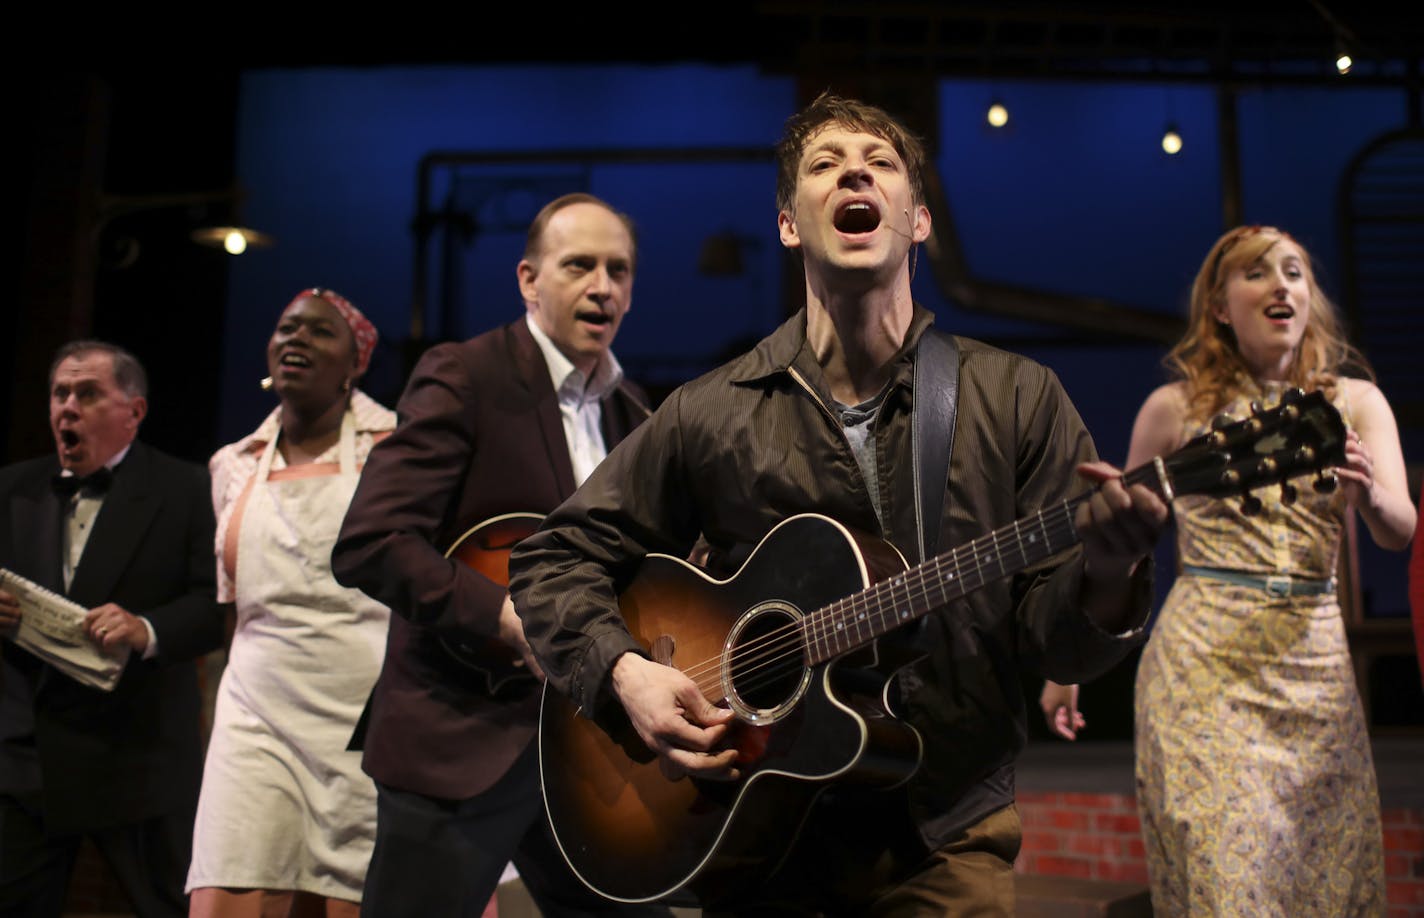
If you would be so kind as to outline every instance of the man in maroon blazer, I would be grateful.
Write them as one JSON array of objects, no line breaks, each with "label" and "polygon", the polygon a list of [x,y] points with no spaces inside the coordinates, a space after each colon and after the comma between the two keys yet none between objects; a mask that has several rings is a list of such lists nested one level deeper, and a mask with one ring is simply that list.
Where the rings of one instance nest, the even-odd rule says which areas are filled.
[{"label": "man in maroon blazer", "polygon": [[[552,841],[542,807],[534,746],[541,684],[505,586],[443,553],[474,525],[516,511],[544,515],[568,497],[606,453],[649,414],[642,392],[626,383],[609,347],[630,304],[636,251],[630,219],[591,195],[574,194],[549,202],[533,220],[517,276],[527,315],[465,342],[435,346],[420,359],[398,404],[399,426],[369,457],[333,553],[335,577],[390,606],[393,612],[384,666],[373,693],[362,763],[378,786],[378,830],[361,913],[366,916],[478,916],[511,859],[545,915],[591,914],[615,908],[585,888],[568,869]],[[526,661],[523,678],[495,679],[471,662],[492,649]]]}]

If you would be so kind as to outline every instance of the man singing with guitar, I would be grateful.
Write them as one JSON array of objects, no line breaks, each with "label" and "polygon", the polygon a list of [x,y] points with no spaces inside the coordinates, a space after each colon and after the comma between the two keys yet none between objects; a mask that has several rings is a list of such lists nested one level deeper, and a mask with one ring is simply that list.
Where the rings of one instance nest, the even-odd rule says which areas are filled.
[{"label": "man singing with guitar", "polygon": [[[362,763],[378,787],[377,837],[361,903],[363,916],[463,916],[480,914],[511,858],[543,914],[563,916],[610,912],[611,904],[591,893],[572,875],[550,840],[539,794],[533,743],[541,686],[503,582],[501,563],[523,519],[538,518],[570,495],[605,453],[649,415],[642,393],[625,382],[610,347],[630,304],[637,249],[630,219],[589,194],[571,194],[550,202],[533,219],[517,276],[527,315],[470,340],[433,347],[419,361],[398,404],[399,426],[369,457],[332,555],[337,580],[364,591],[393,609],[384,665],[372,697]],[[620,910],[665,915],[662,908]]]},{"label": "man singing with guitar", "polygon": [[[781,243],[803,257],[807,305],[749,353],[680,389],[511,555],[511,593],[533,651],[568,708],[546,696],[540,738],[544,788],[559,847],[581,878],[606,895],[626,901],[693,898],[712,910],[781,914],[1013,914],[1012,870],[1021,832],[1014,804],[1013,763],[1027,736],[1020,670],[1091,679],[1139,643],[1150,595],[1150,550],[1169,511],[1156,493],[1097,460],[1092,441],[1053,373],[1024,358],[931,330],[933,314],[911,301],[912,250],[932,232],[920,178],[926,153],[919,141],[882,109],[825,94],[789,121],[779,147],[778,224]],[[920,568],[859,594],[880,576],[1000,529],[994,539],[926,575]],[[729,613],[720,625],[696,618],[696,607],[727,592]],[[701,534],[709,548],[706,577],[681,563]],[[1069,509],[1025,519],[1092,488],[1091,496]],[[960,580],[984,583],[957,599]]]}]

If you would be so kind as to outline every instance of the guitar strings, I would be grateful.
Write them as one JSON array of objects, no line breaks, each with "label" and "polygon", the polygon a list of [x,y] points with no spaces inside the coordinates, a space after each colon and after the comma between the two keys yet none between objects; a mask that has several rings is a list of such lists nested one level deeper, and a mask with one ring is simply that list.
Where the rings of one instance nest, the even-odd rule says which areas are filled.
[{"label": "guitar strings", "polygon": [[[894,592],[902,590],[913,607],[918,602],[922,611],[949,602],[1008,575],[1001,562],[998,570],[987,569],[997,557],[1001,559],[1006,547],[1021,541],[1022,532],[1011,526],[984,537],[960,549],[935,558],[917,568],[880,583],[860,593],[831,604],[809,615],[804,623],[811,626],[835,619],[837,611],[854,611],[858,603],[866,608],[857,618],[863,622],[868,614],[881,622],[880,635],[910,619],[892,613],[901,605],[895,601]],[[805,664],[805,631],[801,623],[792,623],[747,644],[732,653],[735,688],[742,697],[769,686]],[[1056,537],[1069,536],[1066,542],[1043,553],[1045,559],[1076,542],[1070,512],[1046,525],[1047,540],[1051,545]],[[717,684],[710,686],[698,683],[705,696],[715,697],[721,687],[721,659],[710,661],[715,672],[699,672],[696,676],[711,675]],[[955,563],[954,594],[944,586],[943,569],[951,562]],[[959,555],[971,557],[976,567],[963,575]],[[814,638],[823,642],[843,636],[845,628]],[[866,635],[857,635],[855,646],[839,651],[844,653],[867,642]],[[992,545],[995,551],[986,554],[984,549]],[[1069,505],[1054,509],[1070,511]],[[840,653],[827,653],[827,660]],[[921,610],[910,618],[920,618]]]},{"label": "guitar strings", "polygon": [[[808,644],[819,645],[840,644],[848,631],[858,644],[869,633],[884,632],[884,625],[908,617],[902,610],[895,614],[902,605],[895,593],[903,591],[912,606],[936,589],[946,601],[950,598],[941,573],[946,561],[953,561],[960,572],[966,567],[962,558],[940,558],[919,570],[880,582],[863,593],[837,602],[775,632],[770,632],[757,641],[745,644],[733,655],[732,662],[744,666],[754,662],[757,655],[766,656],[765,648],[783,646],[789,633],[804,634]],[[986,582],[1005,572],[1000,564],[1000,571],[986,571],[994,562],[1020,534],[1007,533],[990,543],[994,547],[986,553],[982,544],[974,546],[979,552],[959,552],[973,559],[974,568],[960,580],[971,583],[976,577]]]},{"label": "guitar strings", "polygon": [[[1033,543],[1041,533],[1049,544],[1057,537],[1070,536],[1067,542],[1044,555],[1045,559],[1077,542],[1071,519],[1073,510],[1092,496],[1090,492],[1041,512],[1027,522],[1018,520],[962,546],[835,602],[732,649],[730,653],[696,663],[684,670],[708,699],[721,695],[724,662],[734,677],[734,687],[741,694],[773,684],[781,675],[769,670],[796,657],[809,658],[811,645],[839,646],[847,631],[856,634],[855,644],[827,655],[826,659],[852,650],[873,638],[925,614],[932,590],[940,592],[941,602],[949,602],[1009,574],[1002,562],[1007,548],[1027,557],[1022,534],[1032,529]],[[903,590],[912,610],[910,614],[895,615],[899,604],[893,599],[896,590]],[[1131,484],[1138,478],[1150,480],[1150,469],[1146,468],[1124,477]],[[943,570],[952,564],[956,572],[947,579],[958,592],[951,596]],[[985,571],[986,564],[1000,563],[998,573]],[[964,575],[965,561],[973,561],[973,570]]]},{"label": "guitar strings", "polygon": [[[1023,542],[1024,520],[1017,520],[973,541],[877,583],[732,649],[725,662],[740,694],[772,684],[781,675],[768,669],[775,665],[789,671],[788,661],[800,655],[803,666],[819,663],[862,646],[875,637],[925,615],[932,608],[931,589],[938,590],[941,604],[955,600],[1011,573],[1004,563],[1005,547],[1016,546],[1025,563],[1012,574],[1031,565]],[[1089,491],[1029,518],[1027,527],[1033,543],[1040,532],[1044,537],[1041,561],[1079,542],[1072,520],[1076,508],[1092,498],[1094,491]],[[685,671],[706,697],[713,698],[722,683],[724,655],[694,664]],[[1123,484],[1159,485],[1156,463],[1148,462],[1122,475]],[[898,607],[894,593],[902,588],[910,611]],[[842,637],[853,628],[855,643],[841,648]],[[999,562],[998,574],[985,572],[985,564]],[[967,578],[963,572],[965,559],[975,564]],[[1053,548],[1055,538],[1067,534],[1067,542]],[[824,645],[824,657],[811,652],[817,645]],[[945,565],[954,565],[954,574],[945,575]],[[954,596],[944,584],[949,581],[957,592]],[[848,623],[844,612],[852,613]]]},{"label": "guitar strings", "polygon": [[[955,598],[944,585],[943,569],[952,562],[957,572],[948,579],[959,587],[961,596],[1007,574],[1001,561],[1004,554],[1016,545],[1018,554],[1024,554],[1022,520],[971,543],[836,602],[735,648],[728,659],[732,669],[745,676],[757,667],[781,662],[788,653],[798,654],[804,644],[838,644],[847,630],[856,634],[856,647],[876,633],[875,621],[897,625],[923,613],[908,617],[892,614],[899,605],[895,600],[894,593],[902,589],[912,605],[929,598],[933,589],[939,592],[944,603]],[[696,681],[711,674],[720,686],[722,656],[690,667],[685,672]],[[1050,524],[1052,531],[1030,523],[1030,528],[1045,532],[1046,541],[1072,532],[1071,522],[1061,515]],[[975,565],[968,575],[962,574],[966,558]],[[1039,514],[1046,519],[1048,513],[1071,509],[1066,505]],[[1000,571],[985,571],[997,559]],[[1075,540],[1071,539],[1064,545],[1048,554],[1067,548]],[[849,629],[844,623],[847,611],[851,617]],[[879,633],[891,630],[880,626]]]}]

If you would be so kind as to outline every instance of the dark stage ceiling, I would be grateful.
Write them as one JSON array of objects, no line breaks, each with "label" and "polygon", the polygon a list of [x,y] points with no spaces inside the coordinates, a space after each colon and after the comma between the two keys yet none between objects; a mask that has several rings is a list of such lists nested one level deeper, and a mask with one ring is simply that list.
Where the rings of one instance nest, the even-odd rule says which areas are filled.
[{"label": "dark stage ceiling", "polygon": [[1335,50],[1343,41],[1358,61],[1354,78],[1363,82],[1417,80],[1424,43],[1424,17],[1417,3],[1368,0],[1208,0],[1178,3],[1124,2],[912,2],[844,3],[801,0],[734,0],[701,4],[670,4],[643,14],[614,6],[487,4],[422,11],[421,6],[402,6],[397,19],[383,6],[368,14],[304,15],[305,25],[243,11],[176,40],[126,18],[94,21],[52,64],[117,70],[210,67],[219,69],[497,62],[688,61],[752,63],[770,71],[820,77],[838,72],[873,73],[878,79],[987,76],[1004,78],[1155,79],[1248,83],[1301,82],[1332,79]]}]

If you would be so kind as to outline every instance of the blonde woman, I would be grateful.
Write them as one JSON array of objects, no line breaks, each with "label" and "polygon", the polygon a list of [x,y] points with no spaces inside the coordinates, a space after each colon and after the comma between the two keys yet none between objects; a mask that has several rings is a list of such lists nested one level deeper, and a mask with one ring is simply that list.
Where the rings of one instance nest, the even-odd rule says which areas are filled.
[{"label": "blonde woman", "polygon": [[[1212,246],[1193,284],[1188,332],[1166,358],[1177,379],[1150,394],[1134,423],[1127,467],[1134,467],[1204,431],[1219,412],[1245,417],[1252,401],[1272,407],[1287,388],[1323,389],[1347,421],[1346,464],[1336,470],[1340,487],[1329,493],[1297,480],[1294,489],[1264,488],[1260,513],[1245,514],[1240,500],[1184,497],[1174,503],[1180,573],[1164,605],[1138,668],[1135,697],[1136,775],[1154,906],[1159,915],[1211,914],[1354,915],[1383,913],[1384,893],[1379,806],[1371,748],[1347,648],[1334,577],[1346,514],[1357,511],[1377,544],[1394,551],[1407,546],[1416,523],[1394,415],[1375,384],[1342,371],[1368,372],[1363,359],[1344,341],[1333,306],[1316,285],[1307,251],[1279,228],[1247,225],[1228,232]],[[1051,729],[1069,739],[1082,724],[1075,687],[1048,684],[1041,701]]]}]

